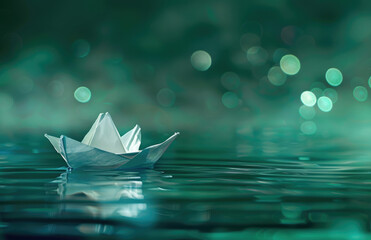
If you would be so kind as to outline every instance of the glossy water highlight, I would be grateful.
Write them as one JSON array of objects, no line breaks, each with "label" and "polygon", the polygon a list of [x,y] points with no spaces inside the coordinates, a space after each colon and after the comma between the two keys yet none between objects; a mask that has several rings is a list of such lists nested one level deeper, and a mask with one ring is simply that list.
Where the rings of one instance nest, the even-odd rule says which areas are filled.
[{"label": "glossy water highlight", "polygon": [[[241,140],[236,147],[214,149],[208,148],[202,150],[187,146],[179,146],[159,161],[154,170],[136,171],[68,171],[59,158],[52,150],[36,143],[30,144],[2,144],[0,182],[0,212],[1,218],[0,227],[2,236],[20,238],[28,236],[55,238],[59,236],[68,239],[181,239],[312,239],[320,237],[330,239],[369,239],[370,209],[369,202],[371,198],[369,187],[371,183],[370,168],[367,157],[362,158],[349,147],[336,148],[335,152],[331,145],[322,149],[317,148],[317,154],[304,154],[304,150],[291,151],[293,155],[281,156],[274,154],[276,146],[285,152],[274,133],[270,133],[268,129],[255,136],[255,142],[251,144],[243,144]],[[321,146],[320,139],[313,139]]]}]

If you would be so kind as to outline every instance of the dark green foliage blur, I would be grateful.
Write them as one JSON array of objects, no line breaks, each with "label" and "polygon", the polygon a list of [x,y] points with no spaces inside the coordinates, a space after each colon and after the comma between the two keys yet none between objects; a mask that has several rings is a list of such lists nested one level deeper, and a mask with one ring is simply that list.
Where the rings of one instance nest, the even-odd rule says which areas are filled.
[{"label": "dark green foliage blur", "polygon": [[[365,0],[339,1],[331,0],[297,1],[293,0],[213,1],[27,1],[14,0],[0,2],[0,130],[6,136],[24,132],[62,134],[69,132],[86,132],[100,112],[110,112],[118,127],[127,130],[137,123],[146,131],[165,133],[176,131],[197,133],[209,132],[224,139],[233,134],[250,134],[255,126],[271,126],[275,128],[288,128],[300,135],[325,135],[331,132],[343,132],[350,129],[345,126],[367,126],[371,119],[368,81],[371,74],[371,2]],[[329,112],[323,112],[317,104],[308,110],[305,106],[299,111],[302,104],[301,95],[305,90],[314,92],[317,99],[329,92],[333,105]],[[299,73],[291,75],[283,73],[279,67],[283,55],[295,55],[301,63]],[[340,86],[330,86],[324,75],[330,67],[341,70],[343,80]],[[268,74],[274,66],[277,74],[268,79]]]}]

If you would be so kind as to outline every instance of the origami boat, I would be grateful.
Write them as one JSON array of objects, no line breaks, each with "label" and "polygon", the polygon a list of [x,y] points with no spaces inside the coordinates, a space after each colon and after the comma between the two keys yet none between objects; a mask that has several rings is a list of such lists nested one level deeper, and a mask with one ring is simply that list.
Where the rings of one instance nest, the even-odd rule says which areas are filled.
[{"label": "origami boat", "polygon": [[126,169],[153,168],[154,165],[160,158],[169,146],[179,134],[178,132],[175,133],[165,141],[159,144],[153,145],[142,150],[139,150],[141,142],[141,128],[137,125],[131,130],[124,135],[120,137],[117,129],[109,113],[100,114],[89,131],[81,142],[75,140],[63,135],[56,137],[45,134],[45,136],[51,143],[55,149],[62,157],[70,168],[77,169],[97,169],[101,170],[108,169]]}]

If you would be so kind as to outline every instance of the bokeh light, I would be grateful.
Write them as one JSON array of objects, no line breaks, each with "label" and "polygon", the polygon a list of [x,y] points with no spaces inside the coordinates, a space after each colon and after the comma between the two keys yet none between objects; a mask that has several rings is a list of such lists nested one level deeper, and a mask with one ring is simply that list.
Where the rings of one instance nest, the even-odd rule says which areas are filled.
[{"label": "bokeh light", "polygon": [[249,48],[247,52],[247,59],[252,65],[256,66],[260,66],[265,64],[268,59],[268,55],[267,51],[263,48],[259,46],[255,46],[250,48]]},{"label": "bokeh light", "polygon": [[247,51],[250,47],[255,46],[259,44],[260,44],[260,37],[257,35],[253,33],[247,33],[241,36],[240,41],[241,48],[243,51]]},{"label": "bokeh light", "polygon": [[238,107],[240,99],[239,98],[236,94],[237,93],[231,92],[227,92],[223,94],[222,98],[222,102],[225,107],[230,108],[234,108]]},{"label": "bokeh light", "polygon": [[371,89],[371,75],[368,80],[368,84]]},{"label": "bokeh light", "polygon": [[74,93],[74,96],[76,100],[82,103],[86,103],[90,101],[91,97],[91,93],[90,89],[84,86],[81,86],[76,89]]},{"label": "bokeh light", "polygon": [[316,114],[315,108],[313,107],[309,107],[305,105],[302,105],[299,109],[299,113],[302,118],[306,120],[310,120],[314,118]]},{"label": "bokeh light", "polygon": [[298,27],[294,26],[285,26],[281,31],[281,38],[284,43],[288,45],[294,45],[297,41],[302,32]]},{"label": "bokeh light", "polygon": [[325,96],[323,96],[319,98],[317,102],[319,109],[324,112],[328,112],[332,110],[333,104],[330,98]]},{"label": "bokeh light", "polygon": [[63,82],[58,80],[54,80],[50,82],[48,86],[50,90],[52,95],[57,98],[63,96],[64,92],[64,87],[65,89]]},{"label": "bokeh light", "polygon": [[329,85],[334,86],[338,86],[342,83],[343,79],[343,76],[340,70],[336,68],[331,68],[327,70],[325,75],[326,81],[327,81]]},{"label": "bokeh light", "polygon": [[80,39],[78,40],[77,40],[73,43],[73,47],[74,53],[76,57],[83,58],[87,56],[90,52],[90,44],[86,40]]},{"label": "bokeh light", "polygon": [[289,75],[294,75],[298,73],[301,67],[301,65],[299,59],[295,56],[291,54],[289,54],[284,56],[283,56],[280,61],[280,66],[283,72]]},{"label": "bokeh light", "polygon": [[157,94],[157,100],[160,105],[164,107],[170,107],[174,105],[176,99],[176,95],[175,94],[172,90],[167,88],[162,88]]},{"label": "bokeh light", "polygon": [[273,66],[275,67],[270,68],[267,75],[269,82],[276,86],[280,86],[284,84],[286,82],[287,76],[284,72],[282,72],[281,68],[277,66]]},{"label": "bokeh light", "polygon": [[312,135],[316,133],[317,131],[317,124],[316,126],[315,122],[311,121],[306,121],[302,123],[300,127],[301,132],[305,134],[306,135]]},{"label": "bokeh light", "polygon": [[208,52],[207,52],[203,50],[197,50],[199,51],[195,51],[191,56],[191,63],[194,68],[199,71],[205,71],[209,69],[212,63],[212,61],[211,57]]},{"label": "bokeh light", "polygon": [[240,85],[240,79],[238,75],[236,73],[232,72],[225,72],[221,77],[221,82],[224,87],[229,90],[233,90],[238,88]]},{"label": "bokeh light", "polygon": [[338,99],[338,94],[336,90],[331,88],[327,88],[323,91],[323,95],[329,97],[333,103],[336,103]]},{"label": "bokeh light", "polygon": [[310,91],[304,91],[301,95],[300,100],[301,98],[302,103],[307,106],[310,107],[314,106],[316,103],[317,99],[315,95],[315,94]]},{"label": "bokeh light", "polygon": [[316,88],[312,88],[311,90],[312,94],[313,92],[317,98],[318,98],[323,95],[323,90],[321,88],[315,87]]},{"label": "bokeh light", "polygon": [[360,102],[363,102],[367,100],[368,96],[368,92],[366,88],[362,86],[356,86],[353,90],[353,95],[356,100]]}]

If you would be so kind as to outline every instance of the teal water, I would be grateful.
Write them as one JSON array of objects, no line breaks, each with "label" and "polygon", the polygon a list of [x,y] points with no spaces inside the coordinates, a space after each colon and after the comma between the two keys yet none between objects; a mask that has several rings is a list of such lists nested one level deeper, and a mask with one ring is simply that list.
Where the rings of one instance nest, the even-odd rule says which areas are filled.
[{"label": "teal water", "polygon": [[285,141],[268,134],[268,138],[259,138],[258,134],[253,142],[236,139],[226,146],[202,148],[195,145],[174,144],[159,162],[153,170],[131,171],[68,171],[60,157],[44,139],[31,143],[2,142],[0,150],[0,239],[276,239],[371,239],[370,228],[371,204],[371,165],[367,148],[357,148],[342,139],[308,140]]}]

